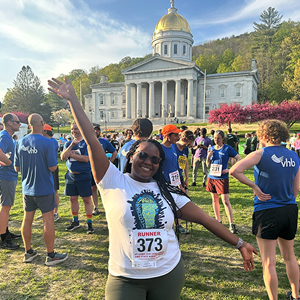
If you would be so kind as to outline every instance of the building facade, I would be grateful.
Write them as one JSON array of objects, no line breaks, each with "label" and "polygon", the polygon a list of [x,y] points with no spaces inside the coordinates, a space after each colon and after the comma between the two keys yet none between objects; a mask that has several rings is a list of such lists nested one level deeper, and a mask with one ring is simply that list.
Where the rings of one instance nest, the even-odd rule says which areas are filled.
[{"label": "building facade", "polygon": [[152,119],[176,118],[183,121],[192,121],[196,119],[208,119],[210,109],[218,108],[223,103],[235,103],[245,106],[257,101],[257,88],[259,81],[255,58],[252,62],[251,70],[247,71],[206,75],[192,60],[192,53],[193,37],[188,22],[178,13],[173,0],[167,14],[160,19],[155,28],[151,43],[153,50],[152,57],[122,71],[125,81],[117,83],[109,83],[107,76],[101,75],[100,83],[92,85],[92,94],[86,95],[85,100],[86,112],[92,123],[113,122],[122,122],[140,117],[146,117]]}]

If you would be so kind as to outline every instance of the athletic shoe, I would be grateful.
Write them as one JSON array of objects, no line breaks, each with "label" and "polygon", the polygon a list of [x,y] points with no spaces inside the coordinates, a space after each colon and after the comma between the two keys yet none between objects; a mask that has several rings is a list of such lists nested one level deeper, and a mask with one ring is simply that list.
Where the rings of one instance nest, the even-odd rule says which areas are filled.
[{"label": "athletic shoe", "polygon": [[92,215],[94,215],[95,216],[100,214],[98,207],[95,207],[92,213]]},{"label": "athletic shoe", "polygon": [[73,231],[75,229],[79,228],[80,226],[79,222],[72,221],[68,227],[67,226],[66,231]]},{"label": "athletic shoe", "polygon": [[40,216],[36,217],[36,220],[40,220],[44,218],[43,217],[41,214]]},{"label": "athletic shoe", "polygon": [[236,234],[238,233],[237,228],[236,230],[235,224],[232,223],[232,225],[231,223],[229,229],[231,233]]},{"label": "athletic shoe", "polygon": [[66,254],[59,254],[55,252],[54,256],[52,259],[51,257],[47,255],[45,262],[45,265],[49,266],[58,264],[64,261],[68,258],[68,255]]},{"label": "athletic shoe", "polygon": [[58,221],[60,219],[58,213],[54,213],[54,222]]},{"label": "athletic shoe", "polygon": [[189,234],[189,230],[185,229],[182,225],[179,225],[179,232],[185,234]]},{"label": "athletic shoe", "polygon": [[20,234],[14,234],[11,232],[9,232],[7,236],[7,239],[10,240],[15,240],[20,238],[23,236]]},{"label": "athletic shoe", "polygon": [[32,261],[37,255],[37,251],[35,250],[34,249],[32,254],[27,253],[27,251],[24,255],[24,257],[23,262],[28,263]]},{"label": "athletic shoe", "polygon": [[87,223],[88,227],[87,232],[89,234],[93,234],[94,233],[94,229],[92,225],[92,223]]},{"label": "athletic shoe", "polygon": [[194,182],[190,185],[192,186],[196,186],[196,182]]},{"label": "athletic shoe", "polygon": [[6,238],[4,241],[0,241],[0,248],[8,249],[9,250],[13,250],[18,249],[20,245],[12,242],[11,240]]},{"label": "athletic shoe", "polygon": [[292,292],[290,290],[287,294],[287,299],[290,300],[299,300],[300,298],[300,297],[298,298],[297,299],[292,296]]}]

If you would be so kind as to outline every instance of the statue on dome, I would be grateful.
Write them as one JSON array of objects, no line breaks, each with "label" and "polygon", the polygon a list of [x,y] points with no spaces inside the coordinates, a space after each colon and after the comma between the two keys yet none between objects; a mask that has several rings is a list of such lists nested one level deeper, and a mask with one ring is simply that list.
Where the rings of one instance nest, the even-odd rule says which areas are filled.
[{"label": "statue on dome", "polygon": [[170,0],[171,6],[171,8],[174,8],[174,0]]}]

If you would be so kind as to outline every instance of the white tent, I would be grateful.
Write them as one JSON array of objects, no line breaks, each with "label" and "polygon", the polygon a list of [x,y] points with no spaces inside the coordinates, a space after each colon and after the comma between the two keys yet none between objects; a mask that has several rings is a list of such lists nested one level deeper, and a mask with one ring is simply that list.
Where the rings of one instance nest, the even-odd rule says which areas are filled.
[{"label": "white tent", "polygon": [[[24,123],[21,123],[20,128],[20,130],[14,133],[18,136],[18,139],[22,138],[23,136],[27,134],[28,130],[28,125]],[[2,117],[0,117],[0,121],[2,124]]]}]

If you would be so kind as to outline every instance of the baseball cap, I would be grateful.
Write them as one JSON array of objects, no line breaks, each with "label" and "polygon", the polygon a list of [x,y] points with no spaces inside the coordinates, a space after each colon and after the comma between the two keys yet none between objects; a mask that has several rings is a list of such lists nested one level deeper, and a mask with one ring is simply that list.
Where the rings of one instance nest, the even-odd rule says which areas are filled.
[{"label": "baseball cap", "polygon": [[52,127],[50,125],[46,124],[44,126],[44,130],[47,131],[52,131]]},{"label": "baseball cap", "polygon": [[171,124],[167,124],[169,125],[165,125],[162,130],[162,133],[164,136],[171,133],[179,133],[183,131],[175,126],[176,125]]}]

